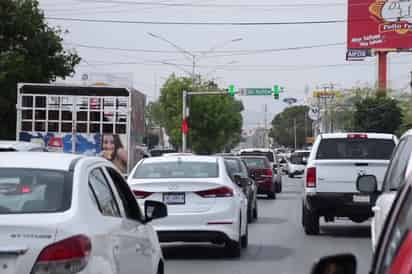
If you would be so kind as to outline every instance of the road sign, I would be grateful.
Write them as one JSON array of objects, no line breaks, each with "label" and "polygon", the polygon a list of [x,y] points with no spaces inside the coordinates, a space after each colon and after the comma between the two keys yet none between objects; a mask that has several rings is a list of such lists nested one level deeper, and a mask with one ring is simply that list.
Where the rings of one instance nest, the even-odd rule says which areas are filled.
[{"label": "road sign", "polygon": [[319,107],[314,106],[309,109],[308,115],[310,119],[315,121],[319,120],[321,115],[320,116],[320,111]]},{"label": "road sign", "polygon": [[182,133],[187,134],[188,134],[189,130],[189,127],[187,118],[183,119],[181,128],[182,132]]},{"label": "road sign", "polygon": [[273,93],[271,88],[246,88],[246,95],[249,96],[253,96],[258,95],[256,96],[265,95],[271,95]]}]

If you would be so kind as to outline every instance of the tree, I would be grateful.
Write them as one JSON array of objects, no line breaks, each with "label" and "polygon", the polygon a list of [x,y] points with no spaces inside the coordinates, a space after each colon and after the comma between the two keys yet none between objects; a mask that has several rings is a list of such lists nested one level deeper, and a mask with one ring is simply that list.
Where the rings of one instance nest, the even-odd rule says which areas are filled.
[{"label": "tree", "polygon": [[402,120],[402,111],[399,105],[397,100],[382,96],[367,97],[360,101],[355,104],[355,110],[354,117],[355,127],[358,131],[371,132],[389,133],[393,134],[398,130],[401,124]]},{"label": "tree", "polygon": [[[188,145],[196,152],[202,154],[210,154],[234,147],[240,139],[242,124],[242,115],[243,107],[242,103],[229,96],[203,95],[189,97],[188,102],[190,107],[189,124]],[[164,126],[172,144],[176,147],[181,146],[182,101],[182,94],[183,90],[189,91],[193,90],[190,78],[179,78],[172,74],[162,88],[159,103],[162,115],[162,126]],[[219,90],[218,86],[214,82],[197,83],[196,90]]]},{"label": "tree", "polygon": [[306,142],[305,137],[311,136],[312,121],[306,117],[309,110],[308,106],[294,106],[285,109],[284,111],[276,115],[272,122],[272,128],[269,135],[273,138],[275,142],[281,145],[292,147],[294,146],[294,121],[296,118],[296,135],[297,147],[302,147]]},{"label": "tree", "polygon": [[48,26],[45,21],[44,15],[39,8],[39,4],[37,0],[2,0],[0,3],[0,86],[1,90],[0,97],[0,119],[2,123],[0,130],[0,138],[15,138],[16,112],[15,108],[16,100],[16,88],[18,82],[36,82],[45,83],[54,80],[58,77],[64,78],[74,73],[74,68],[80,61],[80,57],[75,53],[69,52],[63,49],[61,36],[62,30]]}]

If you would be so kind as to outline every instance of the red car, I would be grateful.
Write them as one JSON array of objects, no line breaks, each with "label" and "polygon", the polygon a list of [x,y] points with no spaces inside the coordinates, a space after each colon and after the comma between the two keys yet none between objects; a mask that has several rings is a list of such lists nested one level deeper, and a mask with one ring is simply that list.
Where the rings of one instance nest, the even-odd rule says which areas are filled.
[{"label": "red car", "polygon": [[281,192],[281,177],[277,167],[272,168],[272,166],[269,161],[265,156],[241,156],[241,158],[246,164],[248,168],[250,177],[254,179],[257,185],[258,189],[258,194],[266,194],[269,198],[274,199],[276,198],[276,193]]}]

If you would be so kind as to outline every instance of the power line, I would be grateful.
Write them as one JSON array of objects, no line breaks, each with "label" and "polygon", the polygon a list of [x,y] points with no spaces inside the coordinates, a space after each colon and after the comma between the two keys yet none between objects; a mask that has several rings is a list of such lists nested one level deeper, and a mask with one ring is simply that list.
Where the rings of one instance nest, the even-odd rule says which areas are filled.
[{"label": "power line", "polygon": [[[312,21],[296,21],[262,22],[194,22],[172,21],[148,21],[126,20],[104,19],[77,18],[63,17],[49,17],[49,16],[45,19],[51,20],[62,21],[77,22],[100,23],[128,24],[155,25],[181,25],[204,26],[259,26],[278,25],[276,26],[285,25],[310,25],[329,24],[333,24],[351,22],[365,22],[371,19],[354,19],[350,20],[340,19],[318,20]],[[398,19],[398,17],[394,18],[387,18],[385,20]],[[401,18],[412,18],[412,16],[405,16]]]}]

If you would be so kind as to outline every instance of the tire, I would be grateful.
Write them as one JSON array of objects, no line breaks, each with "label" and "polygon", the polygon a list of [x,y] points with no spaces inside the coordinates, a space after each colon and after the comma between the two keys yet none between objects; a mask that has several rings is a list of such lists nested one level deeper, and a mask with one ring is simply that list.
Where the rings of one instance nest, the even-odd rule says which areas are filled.
[{"label": "tire", "polygon": [[273,200],[276,199],[276,191],[272,191],[267,194],[268,198]]},{"label": "tire", "polygon": [[248,246],[248,226],[246,226],[246,233],[245,235],[241,237],[241,247],[243,248],[247,248]]},{"label": "tire", "polygon": [[288,174],[289,179],[290,178],[294,178],[294,174],[290,174],[292,173]]},{"label": "tire", "polygon": [[256,200],[255,202],[255,206],[253,210],[253,219],[256,220],[258,219],[258,204]]},{"label": "tire", "polygon": [[241,255],[242,244],[241,227],[241,221],[240,219],[239,232],[238,241],[230,240],[226,243],[226,248],[228,256],[232,258],[239,258]]},{"label": "tire", "polygon": [[303,221],[305,233],[308,235],[318,235],[320,230],[319,223],[319,216],[317,213],[306,208],[306,206],[303,206]]},{"label": "tire", "polygon": [[276,191],[277,193],[281,193],[282,191],[282,183],[281,182],[277,184]]},{"label": "tire", "polygon": [[253,210],[251,204],[249,207],[248,205],[247,214],[247,221],[248,223],[252,223],[254,219],[253,216]]}]

